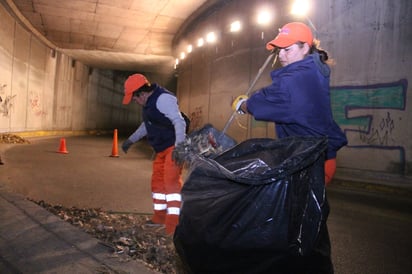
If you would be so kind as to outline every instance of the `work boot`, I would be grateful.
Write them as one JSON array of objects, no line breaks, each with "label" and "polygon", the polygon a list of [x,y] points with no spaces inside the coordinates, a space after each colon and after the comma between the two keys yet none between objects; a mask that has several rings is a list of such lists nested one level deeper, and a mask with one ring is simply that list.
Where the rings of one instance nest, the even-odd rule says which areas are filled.
[{"label": "work boot", "polygon": [[156,223],[151,220],[147,220],[149,221],[146,221],[145,226],[152,227],[161,227],[166,225],[161,223]]}]

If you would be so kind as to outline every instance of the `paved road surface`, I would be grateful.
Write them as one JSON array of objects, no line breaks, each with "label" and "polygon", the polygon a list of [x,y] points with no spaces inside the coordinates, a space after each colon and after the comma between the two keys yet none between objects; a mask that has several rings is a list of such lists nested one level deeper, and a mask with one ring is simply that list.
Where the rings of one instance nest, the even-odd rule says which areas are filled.
[{"label": "paved road surface", "polygon": [[350,190],[331,187],[328,194],[331,210],[328,222],[332,246],[333,259],[336,273],[349,274],[401,274],[412,273],[412,200],[396,194],[372,194],[367,192]]}]

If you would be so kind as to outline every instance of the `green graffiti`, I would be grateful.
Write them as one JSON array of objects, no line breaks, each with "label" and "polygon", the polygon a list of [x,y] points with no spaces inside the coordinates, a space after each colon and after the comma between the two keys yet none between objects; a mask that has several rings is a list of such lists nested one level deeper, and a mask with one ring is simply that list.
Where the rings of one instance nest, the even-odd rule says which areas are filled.
[{"label": "green graffiti", "polygon": [[331,88],[331,104],[334,118],[340,126],[349,126],[359,128],[368,128],[370,124],[371,115],[349,118],[348,117],[348,111],[358,109],[405,109],[406,93],[406,89],[407,83],[405,79],[394,83],[378,85],[357,87],[353,86]]}]

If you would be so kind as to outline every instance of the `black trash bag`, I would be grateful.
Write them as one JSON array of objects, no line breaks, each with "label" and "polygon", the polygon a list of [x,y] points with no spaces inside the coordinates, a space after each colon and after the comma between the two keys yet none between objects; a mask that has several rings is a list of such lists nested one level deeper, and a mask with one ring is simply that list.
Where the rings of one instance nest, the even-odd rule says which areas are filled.
[{"label": "black trash bag", "polygon": [[188,273],[248,273],[299,273],[296,264],[305,269],[313,267],[319,270],[318,264],[327,269],[331,269],[329,236],[327,235],[326,222],[329,208],[326,199],[324,183],[324,155],[327,145],[327,138],[291,137],[278,140],[268,139],[251,139],[241,143],[212,159],[200,156],[192,160],[188,176],[182,189],[182,205],[179,223],[174,234],[174,245]]}]

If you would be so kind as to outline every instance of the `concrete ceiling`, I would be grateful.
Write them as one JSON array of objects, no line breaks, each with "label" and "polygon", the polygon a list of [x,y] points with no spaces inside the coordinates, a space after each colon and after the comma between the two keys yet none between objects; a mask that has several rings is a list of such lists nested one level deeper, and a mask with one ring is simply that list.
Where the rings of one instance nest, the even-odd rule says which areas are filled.
[{"label": "concrete ceiling", "polygon": [[87,65],[97,68],[139,71],[153,71],[173,67],[175,58],[172,51],[172,44],[175,36],[193,14],[218,1],[198,0],[2,0],[27,28],[49,46],[63,52]]}]

